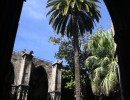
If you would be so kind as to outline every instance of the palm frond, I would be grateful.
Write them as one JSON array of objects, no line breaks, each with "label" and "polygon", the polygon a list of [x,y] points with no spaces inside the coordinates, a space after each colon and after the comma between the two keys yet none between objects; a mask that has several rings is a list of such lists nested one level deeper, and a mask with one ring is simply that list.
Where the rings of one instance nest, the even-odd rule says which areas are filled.
[{"label": "palm frond", "polygon": [[[72,35],[73,31],[71,31],[73,26],[72,24],[71,26],[71,23],[74,24],[71,22],[65,22],[63,19],[67,18],[66,16],[74,16],[73,14],[77,15],[76,16],[76,20],[74,21],[78,23],[74,26],[77,26],[78,30],[77,33],[80,33],[82,35],[87,32],[89,31],[92,32],[92,29],[93,31],[95,21],[94,20],[95,18],[98,22],[100,16],[99,13],[98,9],[97,11],[97,6],[95,2],[99,1],[97,0],[72,0],[74,1],[70,0],[48,0],[46,8],[51,7],[51,8],[47,14],[47,16],[51,14],[49,21],[49,24],[53,24],[53,26],[54,30],[58,33],[62,33],[60,34],[65,35],[66,33],[64,32],[67,32],[67,37],[68,36],[74,36]],[[58,22],[59,17],[57,16],[61,16],[61,12],[62,14],[62,16],[64,18],[59,20]],[[64,21],[63,23],[61,22],[62,21]],[[61,27],[59,26],[60,24],[61,26]],[[65,25],[61,25],[63,24],[64,24]],[[63,31],[66,30],[68,31]],[[70,28],[71,27],[71,30]]]}]

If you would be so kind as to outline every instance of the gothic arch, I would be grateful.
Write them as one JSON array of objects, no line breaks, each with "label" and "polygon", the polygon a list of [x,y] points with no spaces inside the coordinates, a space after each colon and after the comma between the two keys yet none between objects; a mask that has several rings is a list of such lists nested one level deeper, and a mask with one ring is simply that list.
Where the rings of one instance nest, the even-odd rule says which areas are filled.
[{"label": "gothic arch", "polygon": [[[130,52],[129,54],[130,48],[129,41],[128,39],[130,38],[129,34],[130,32],[129,28],[130,30],[130,16],[129,9],[130,5],[129,0],[124,1],[122,0],[104,0],[106,4],[111,15],[112,21],[113,19],[115,31],[117,35],[116,40],[118,45],[119,63],[121,70],[122,87],[124,88],[124,92],[123,94],[125,98],[123,99],[126,100],[130,100],[130,96],[129,92],[130,88],[129,83],[130,85],[130,77],[129,79],[130,73],[129,66],[130,56]],[[8,67],[12,52],[17,29],[21,11],[23,3],[23,0],[12,0],[14,1],[6,0],[1,0],[0,3],[1,6],[0,7],[1,8],[0,13],[3,15],[1,16],[0,17],[0,25],[1,23],[0,30],[0,43],[1,47],[0,52],[1,54],[0,59],[1,59],[0,66],[1,70],[0,77],[1,75],[0,80],[1,86],[0,90],[3,90],[4,90],[4,84],[5,76],[7,76],[8,69],[9,69]],[[4,93],[1,91],[0,92],[0,94],[1,100],[6,100],[5,97],[5,95],[1,95]],[[122,27],[120,28],[119,27],[115,27],[119,25]],[[118,18],[119,22],[115,20]],[[124,34],[119,34],[121,33],[126,33]],[[122,28],[123,26],[123,29],[121,29]],[[10,5],[7,5],[8,4]]]},{"label": "gothic arch", "polygon": [[105,3],[107,7],[111,17],[113,24],[115,32],[115,34],[114,38],[117,45],[117,50],[116,52],[118,56],[118,62],[119,66],[120,78],[121,88],[122,100],[130,100],[130,92],[129,94],[130,86],[130,78],[127,76],[130,76],[130,71],[129,67],[130,63],[129,64],[130,58],[130,52],[129,54],[130,48],[130,43],[129,45],[130,41],[130,10],[129,12],[130,6],[130,1],[128,0],[125,1],[125,2],[122,0],[117,1],[115,0],[104,0]]},{"label": "gothic arch", "polygon": [[37,66],[39,67],[34,68],[31,74],[30,81],[30,85],[28,97],[28,100],[47,100],[48,90],[48,79],[46,71],[42,66]]}]

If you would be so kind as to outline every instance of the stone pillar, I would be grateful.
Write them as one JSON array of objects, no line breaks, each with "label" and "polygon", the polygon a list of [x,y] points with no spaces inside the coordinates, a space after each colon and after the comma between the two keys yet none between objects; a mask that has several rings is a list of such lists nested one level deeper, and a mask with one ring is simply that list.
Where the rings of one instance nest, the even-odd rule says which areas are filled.
[{"label": "stone pillar", "polygon": [[62,62],[60,61],[56,61],[58,62],[53,63],[52,68],[52,73],[51,86],[51,91],[49,91],[50,95],[50,99],[53,100],[60,100],[61,98],[61,72],[60,67],[62,67]]},{"label": "stone pillar", "polygon": [[[20,67],[20,72],[18,73],[18,77],[19,77],[17,81],[17,82],[14,83],[14,85],[12,85],[12,100],[27,100],[27,97],[29,84],[31,71],[32,62],[33,54],[32,56],[33,51],[29,52],[31,53],[25,53],[27,52],[23,51],[21,56],[22,56],[21,62],[21,66],[17,66]],[[18,84],[15,84],[16,83]]]}]

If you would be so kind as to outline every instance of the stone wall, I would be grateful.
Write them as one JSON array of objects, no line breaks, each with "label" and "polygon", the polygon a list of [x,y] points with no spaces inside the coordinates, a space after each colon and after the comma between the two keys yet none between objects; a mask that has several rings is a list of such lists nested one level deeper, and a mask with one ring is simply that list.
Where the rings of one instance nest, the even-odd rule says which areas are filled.
[{"label": "stone wall", "polygon": [[[60,63],[56,63],[58,62],[53,63],[49,61],[38,58],[37,58],[34,56],[32,60],[32,64],[30,65],[32,65],[31,70],[32,75],[34,71],[35,72],[35,70],[42,67],[45,71],[46,72],[42,72],[45,74],[41,77],[44,77],[44,75],[47,75],[47,81],[46,79],[42,81],[44,83],[38,83],[40,84],[44,84],[48,83],[48,91],[46,92],[50,93],[54,92],[53,93],[57,92],[60,93],[61,91],[61,73],[59,69],[58,70],[59,66],[63,65]],[[12,55],[11,61],[14,67],[14,75],[15,73],[14,77],[15,75],[14,84],[12,84],[16,86],[20,85],[20,82],[19,81],[21,76],[20,75],[21,71],[21,67],[24,62],[23,63],[22,52],[18,52],[14,51]],[[36,74],[36,72],[35,75],[32,76],[33,78],[31,79],[35,79],[35,76],[37,77],[39,73]],[[42,89],[43,87],[45,85],[42,85]],[[33,90],[35,91],[36,90],[37,92],[37,89]],[[34,82],[31,80],[30,78],[31,82]],[[53,88],[56,87],[58,88]],[[55,74],[55,78],[54,76]],[[59,100],[58,98],[57,100]],[[57,81],[54,81],[55,80]],[[45,82],[46,81],[48,82]]]},{"label": "stone wall", "polygon": [[[44,68],[47,74],[48,79],[48,83],[50,83],[52,71],[52,62],[46,61],[42,59],[38,58],[35,58],[34,56],[33,60],[32,69],[34,69],[41,66]],[[12,56],[11,61],[14,67],[15,77],[16,80],[13,81],[16,82],[17,85],[17,79],[18,81],[20,71],[21,63],[22,55],[21,57],[21,52],[19,52],[13,51],[13,52]]]}]

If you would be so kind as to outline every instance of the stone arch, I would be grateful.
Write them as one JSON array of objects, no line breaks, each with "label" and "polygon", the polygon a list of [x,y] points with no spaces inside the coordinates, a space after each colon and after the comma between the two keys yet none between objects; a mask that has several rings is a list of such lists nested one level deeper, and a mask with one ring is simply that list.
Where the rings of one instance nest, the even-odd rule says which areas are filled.
[{"label": "stone arch", "polygon": [[[124,2],[121,0],[118,1],[114,0],[104,0],[107,5],[107,6],[110,10],[111,11],[109,12],[114,14],[111,16],[113,20],[116,20],[117,17],[123,24],[116,22],[115,21],[114,28],[116,24],[117,25],[122,25],[123,27],[127,26],[128,29],[124,29],[120,30],[120,28],[117,28],[116,34],[121,33],[126,33],[122,35],[124,36],[119,35],[120,41],[118,40],[119,49],[118,50],[120,51],[119,58],[119,62],[122,69],[121,70],[121,74],[122,83],[125,84],[121,86],[124,87],[124,95],[129,98],[125,98],[124,100],[128,100],[130,99],[129,91],[130,89],[130,85],[129,87],[130,81],[129,83],[130,78],[128,77],[130,74],[129,66],[129,62],[130,58],[129,53],[130,50],[128,42],[130,37],[129,36],[130,31],[129,33],[130,24],[129,26],[130,20],[129,20],[130,18],[129,9],[128,9],[130,6],[129,0],[127,0]],[[5,76],[5,70],[8,70],[8,68],[4,66],[6,65],[7,67],[8,63],[7,60],[9,61],[12,50],[15,37],[15,35],[17,28],[20,15],[22,7],[23,1],[21,0],[20,2],[17,0],[11,1],[11,2],[8,0],[2,0],[0,3],[1,5],[5,5],[7,3],[11,4],[12,5],[7,5],[1,10],[2,17],[4,18],[1,23],[0,23],[3,28],[1,28],[0,33],[1,31],[0,37],[2,48],[0,49],[2,53],[1,60],[1,75]],[[4,82],[2,82],[6,79],[2,78],[1,77],[1,82],[0,82],[2,86],[2,90],[3,90]],[[5,98],[5,96],[1,94],[2,92],[0,94],[2,98]],[[112,8],[116,9],[117,12],[113,12],[115,11],[112,9],[110,8]],[[6,11],[4,10],[3,9],[6,8],[7,8]],[[10,32],[14,34],[13,35],[11,34],[10,36]],[[122,15],[122,17],[118,18],[120,17],[118,16]],[[16,4],[18,6],[13,6]],[[14,19],[16,20],[12,20],[12,18]],[[125,5],[124,6],[124,7],[121,6]],[[118,10],[121,9],[123,10]],[[16,12],[17,9],[17,14]],[[125,66],[124,68],[122,67]],[[1,99],[4,100],[6,99]],[[7,20],[8,18],[8,22]],[[13,25],[13,29],[12,27]],[[118,14],[119,13],[121,14]],[[8,15],[10,16],[7,16]]]},{"label": "stone arch", "polygon": [[[118,56],[119,71],[120,75],[121,91],[122,96],[122,100],[129,100],[130,98],[130,92],[129,94],[130,86],[130,78],[128,77],[130,74],[129,64],[130,56],[130,52],[129,54],[130,48],[130,43],[129,45],[130,39],[129,41],[130,37],[130,34],[129,36],[130,30],[130,10],[129,12],[130,6],[130,1],[128,0],[127,0],[124,2],[121,0],[118,1],[118,2],[115,0],[116,1],[108,0],[104,0],[105,3],[109,12],[113,23],[115,34],[114,38],[117,45],[117,49],[116,52]],[[124,5],[124,7],[120,7],[122,6]]]},{"label": "stone arch", "polygon": [[34,68],[31,74],[30,81],[30,83],[28,95],[28,100],[47,100],[48,90],[48,79],[46,71],[43,67],[44,66],[39,66],[35,68]]}]

